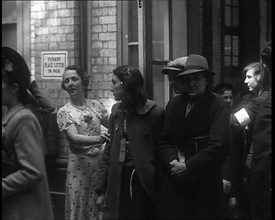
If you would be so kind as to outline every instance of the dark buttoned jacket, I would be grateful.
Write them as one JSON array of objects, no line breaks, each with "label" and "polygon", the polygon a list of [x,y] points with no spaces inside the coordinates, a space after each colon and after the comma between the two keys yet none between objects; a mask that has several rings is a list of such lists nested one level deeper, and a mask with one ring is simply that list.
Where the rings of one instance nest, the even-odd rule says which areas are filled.
[{"label": "dark buttoned jacket", "polygon": [[186,161],[185,162],[187,167],[185,175],[196,177],[194,178],[209,180],[219,172],[227,150],[228,131],[229,123],[229,113],[227,108],[225,102],[212,93],[207,92],[199,103],[196,104],[191,110],[185,118],[187,103],[187,97],[184,95],[177,96],[171,100],[167,107],[164,127],[162,131],[158,147],[161,158],[167,168],[170,168],[169,162],[178,158],[176,146],[184,153]]},{"label": "dark buttoned jacket", "polygon": [[[147,100],[146,104],[137,111],[128,112],[126,119],[127,119],[127,134],[129,142],[128,146],[131,154],[136,173],[145,191],[152,200],[154,200],[157,188],[157,167],[156,144],[163,124],[164,116],[164,109],[158,106],[152,100]],[[113,106],[109,121],[109,132],[111,136],[111,142],[107,144],[101,161],[100,171],[96,186],[96,192],[101,192],[106,193],[107,209],[104,216],[107,219],[118,219],[121,184],[121,174],[123,165],[119,160],[121,141],[123,137],[123,111],[121,108],[121,103],[118,103]]]},{"label": "dark buttoned jacket", "polygon": [[[188,103],[188,99],[186,95],[179,95],[170,100],[166,108],[165,123],[158,144],[158,150],[162,164],[164,164],[163,177],[160,183],[159,218],[186,219],[194,218],[197,219],[203,218],[220,218],[221,204],[221,200],[223,195],[222,186],[221,170],[223,162],[227,152],[229,120],[229,111],[224,101],[211,92],[206,92],[199,102],[192,107],[186,117],[186,110]],[[179,176],[171,176],[170,169],[170,162],[175,159],[179,159],[177,148],[185,157],[186,170]]]}]

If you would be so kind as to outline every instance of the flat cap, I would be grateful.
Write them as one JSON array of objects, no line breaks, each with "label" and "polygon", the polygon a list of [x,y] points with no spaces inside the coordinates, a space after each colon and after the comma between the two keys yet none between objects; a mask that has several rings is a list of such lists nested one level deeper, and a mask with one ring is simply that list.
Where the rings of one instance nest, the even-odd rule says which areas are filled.
[{"label": "flat cap", "polygon": [[168,62],[166,67],[162,69],[162,73],[165,74],[166,74],[170,71],[182,72],[185,70],[185,66],[187,58],[186,55],[185,57],[181,57],[169,62]]}]

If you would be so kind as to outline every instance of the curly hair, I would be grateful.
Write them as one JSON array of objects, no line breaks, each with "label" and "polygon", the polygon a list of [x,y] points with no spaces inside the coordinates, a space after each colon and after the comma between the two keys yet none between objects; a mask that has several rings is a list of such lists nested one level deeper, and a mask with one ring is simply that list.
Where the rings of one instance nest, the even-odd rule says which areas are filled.
[{"label": "curly hair", "polygon": [[143,86],[144,85],[144,81],[141,73],[138,68],[133,67],[126,65],[122,65],[124,66],[120,66],[113,70],[113,73],[119,78],[122,83],[125,94],[126,94],[122,101],[122,102],[126,109],[129,109],[137,107],[139,105],[143,105],[145,104],[147,100],[145,94]]},{"label": "curly hair", "polygon": [[64,75],[67,70],[75,70],[78,76],[79,75],[81,79],[81,81],[83,86],[86,87],[89,85],[90,79],[89,74],[86,73],[85,70],[75,65],[70,65],[66,67],[64,72],[62,81],[61,86],[62,89],[66,90],[64,84]]}]

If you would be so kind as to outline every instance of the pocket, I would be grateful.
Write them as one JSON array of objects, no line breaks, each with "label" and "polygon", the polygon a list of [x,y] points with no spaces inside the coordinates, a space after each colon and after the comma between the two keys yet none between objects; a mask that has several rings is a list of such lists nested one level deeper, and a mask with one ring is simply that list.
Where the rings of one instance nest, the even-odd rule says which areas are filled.
[{"label": "pocket", "polygon": [[207,148],[209,137],[208,135],[200,135],[202,136],[193,137],[193,140],[195,145],[195,149],[197,153],[201,151],[202,149]]}]

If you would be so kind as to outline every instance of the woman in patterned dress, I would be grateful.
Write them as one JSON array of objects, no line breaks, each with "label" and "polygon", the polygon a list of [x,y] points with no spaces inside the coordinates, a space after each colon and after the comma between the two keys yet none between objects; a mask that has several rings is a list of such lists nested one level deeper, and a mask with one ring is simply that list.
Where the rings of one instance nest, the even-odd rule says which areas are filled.
[{"label": "woman in patterned dress", "polygon": [[101,133],[101,125],[108,127],[108,113],[103,104],[95,100],[89,100],[84,98],[84,93],[83,86],[87,85],[89,81],[85,77],[85,72],[80,68],[73,65],[67,67],[64,73],[61,87],[68,92],[70,96],[70,100],[66,105],[59,109],[57,116],[57,122],[60,130],[63,134],[69,148],[69,160],[67,170],[66,188],[65,215],[66,220],[86,220],[97,219],[98,215],[98,210],[95,201],[96,197],[94,189],[99,167],[99,163],[103,151],[102,147],[104,142],[109,141],[109,135],[106,131]]}]

